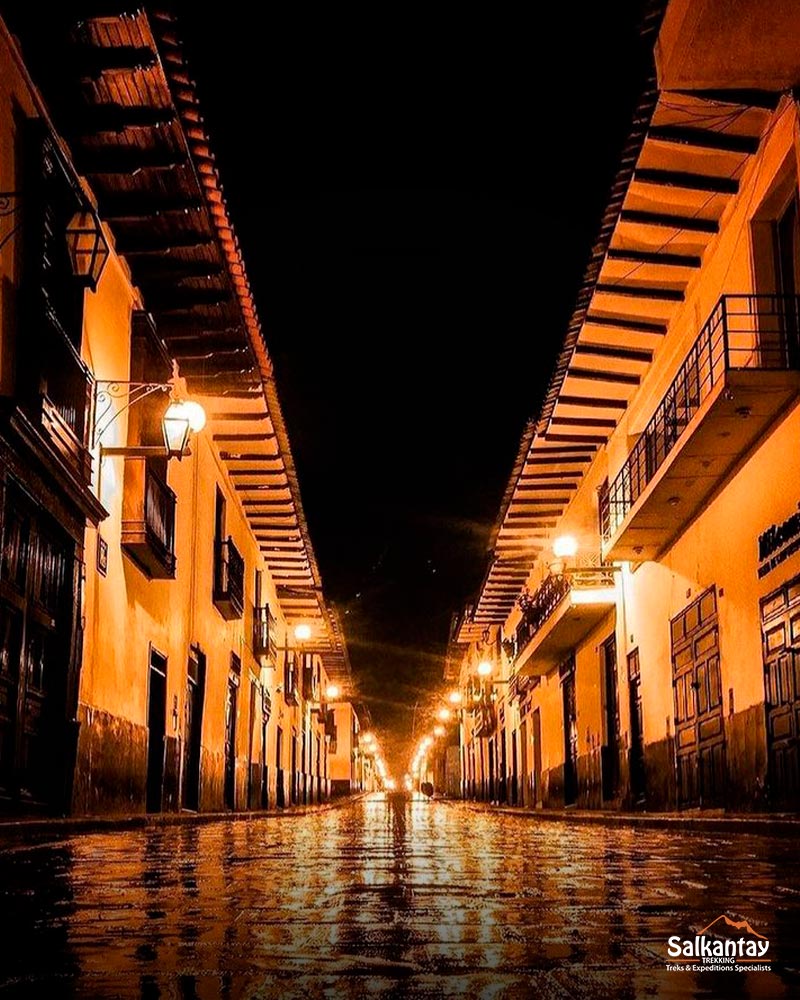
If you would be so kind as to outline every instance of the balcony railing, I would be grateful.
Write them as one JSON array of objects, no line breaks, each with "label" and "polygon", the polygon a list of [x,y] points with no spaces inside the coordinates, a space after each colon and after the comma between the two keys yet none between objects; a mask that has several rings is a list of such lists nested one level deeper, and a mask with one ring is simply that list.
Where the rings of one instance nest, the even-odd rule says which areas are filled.
[{"label": "balcony railing", "polygon": [[231,538],[216,541],[213,600],[217,608],[226,620],[234,620],[242,617],[244,609],[244,561]]},{"label": "balcony railing", "polygon": [[176,495],[144,458],[132,457],[126,459],[125,466],[121,544],[130,556],[153,578],[173,578],[175,574],[176,560],[174,549],[175,535]]},{"label": "balcony railing", "polygon": [[319,702],[316,672],[312,662],[304,664],[302,672],[302,693],[304,701],[315,702]]},{"label": "balcony railing", "polygon": [[[514,656],[516,662],[534,639],[545,627],[562,604],[583,608],[579,619],[584,622],[590,619],[589,608],[595,608],[600,615],[610,598],[609,591],[615,587],[614,569],[601,565],[584,568],[572,568],[561,574],[549,574],[532,595],[527,595],[522,601],[523,615],[515,633]],[[568,629],[564,637],[557,637],[558,641],[572,636],[574,630]],[[583,629],[579,625],[577,633]]]},{"label": "balcony railing", "polygon": [[40,351],[30,363],[38,367],[38,418],[53,448],[73,468],[78,479],[88,485],[91,480],[91,458],[89,450],[89,426],[91,419],[93,391],[93,377],[73,345],[54,323],[45,323]]},{"label": "balcony railing", "polygon": [[286,704],[295,706],[299,704],[298,677],[297,661],[292,657],[287,657],[284,667],[284,700]]},{"label": "balcony railing", "polygon": [[269,657],[274,664],[277,657],[277,646],[275,638],[276,621],[270,610],[269,605],[253,606],[253,654],[258,657]]},{"label": "balcony railing", "polygon": [[726,295],[719,300],[649,422],[614,480],[600,495],[600,526],[604,541],[612,539],[631,510],[680,440],[684,432],[705,401],[729,372],[744,371],[776,372],[797,370],[800,366],[800,297],[794,296]]}]

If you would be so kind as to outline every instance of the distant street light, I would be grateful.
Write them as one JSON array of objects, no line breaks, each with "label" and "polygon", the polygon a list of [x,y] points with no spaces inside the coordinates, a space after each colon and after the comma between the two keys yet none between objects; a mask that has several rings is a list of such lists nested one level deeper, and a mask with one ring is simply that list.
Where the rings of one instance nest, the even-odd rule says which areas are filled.
[{"label": "distant street light", "polygon": [[478,664],[477,671],[478,675],[485,678],[491,675],[493,671],[493,666],[491,662],[487,660],[483,660]]}]

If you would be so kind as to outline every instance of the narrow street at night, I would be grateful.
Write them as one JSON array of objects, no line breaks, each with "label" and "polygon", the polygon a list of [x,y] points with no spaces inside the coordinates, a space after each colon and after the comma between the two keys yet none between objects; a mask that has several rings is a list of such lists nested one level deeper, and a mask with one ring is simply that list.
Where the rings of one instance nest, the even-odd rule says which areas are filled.
[{"label": "narrow street at night", "polygon": [[[463,804],[374,794],[336,809],[299,815],[77,836],[0,853],[5,958],[0,996],[161,1000],[268,997],[603,997],[797,997],[797,970],[791,969],[800,874],[794,839],[741,834],[729,835],[573,824],[485,812]],[[771,943],[772,973],[665,973],[666,942],[671,935],[689,936],[722,913],[742,913]]]}]

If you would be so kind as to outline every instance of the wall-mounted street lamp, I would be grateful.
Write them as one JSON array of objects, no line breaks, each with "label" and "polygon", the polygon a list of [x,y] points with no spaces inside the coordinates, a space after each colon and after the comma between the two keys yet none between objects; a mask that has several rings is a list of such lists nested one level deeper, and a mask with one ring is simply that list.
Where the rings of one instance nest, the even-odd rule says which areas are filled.
[{"label": "wall-mounted street lamp", "polygon": [[66,230],[67,248],[74,276],[90,290],[95,291],[109,256],[109,250],[99,219],[94,211],[83,209],[74,214]]},{"label": "wall-mounted street lamp", "polygon": [[[82,284],[95,292],[109,256],[109,248],[102,229],[102,224],[93,208],[86,206],[74,213],[65,230],[66,245],[73,275]],[[14,225],[0,239],[0,250],[7,244],[19,229],[22,211],[23,195],[21,191],[0,192],[0,220],[7,218],[15,219]]]},{"label": "wall-mounted street lamp", "polygon": [[[93,442],[100,445],[101,457],[105,455],[133,457],[145,457],[155,455],[181,459],[187,452],[190,434],[199,432],[205,426],[206,416],[202,406],[195,401],[176,397],[175,378],[163,383],[104,380],[96,380],[95,385],[94,429]],[[102,445],[101,440],[103,435],[122,413],[156,392],[171,393],[172,397],[162,417],[162,427],[164,446],[110,447]]]}]

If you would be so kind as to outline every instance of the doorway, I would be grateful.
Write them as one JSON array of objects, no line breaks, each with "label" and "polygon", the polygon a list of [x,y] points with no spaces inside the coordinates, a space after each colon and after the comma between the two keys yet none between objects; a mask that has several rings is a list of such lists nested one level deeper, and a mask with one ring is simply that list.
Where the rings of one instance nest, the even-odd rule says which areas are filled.
[{"label": "doorway", "polygon": [[279,725],[276,730],[276,805],[280,808],[284,808],[286,804],[283,762],[283,730]]},{"label": "doorway", "polygon": [[564,805],[570,805],[576,801],[578,788],[577,771],[577,745],[578,741],[577,730],[576,696],[575,675],[575,663],[574,658],[570,658],[561,668],[564,744]]},{"label": "doorway", "polygon": [[224,763],[224,802],[227,808],[232,810],[236,808],[236,774],[235,770],[236,752],[237,705],[241,671],[241,663],[238,656],[232,653],[226,693],[225,716]]},{"label": "doorway", "polygon": [[635,804],[643,804],[645,797],[645,779],[643,729],[643,712],[641,692],[639,652],[637,648],[628,654],[627,662],[628,668],[628,694],[630,725],[630,739],[629,774],[631,798]]},{"label": "doorway", "polygon": [[800,807],[800,578],[796,578],[761,601],[764,668],[767,747],[767,764],[769,803],[771,807],[794,812]]},{"label": "doorway", "polygon": [[520,783],[520,802],[523,806],[527,806],[531,805],[531,791],[528,773],[528,728],[527,719],[523,719],[520,725],[519,732]]},{"label": "doorway", "polygon": [[184,809],[199,810],[202,726],[205,690],[206,662],[205,655],[194,647],[189,653],[187,673],[185,716],[185,731],[182,800]]},{"label": "doorway", "polygon": [[533,763],[532,783],[532,805],[537,806],[541,804],[542,800],[542,781],[541,728],[541,722],[540,709],[536,708],[532,714]]},{"label": "doorway", "polygon": [[[774,225],[774,244],[776,284],[779,295],[783,296],[784,319],[782,332],[786,341],[781,347],[781,357],[772,358],[768,355],[762,360],[766,367],[775,367],[786,361],[792,369],[800,366],[800,324],[798,320],[798,306],[797,295],[800,290],[800,213],[798,209],[798,197],[795,192]],[[764,341],[769,339],[762,337],[762,350],[764,350]]]},{"label": "doorway", "polygon": [[603,716],[604,742],[601,748],[602,780],[602,792],[604,800],[612,800],[618,796],[620,772],[619,763],[619,720],[617,670],[617,652],[616,637],[612,634],[601,644],[600,651],[603,705]]},{"label": "doorway", "polygon": [[166,725],[166,704],[167,696],[166,683],[167,657],[151,647],[150,655],[148,693],[148,737],[146,795],[146,809],[148,813],[161,812],[162,806]]},{"label": "doorway", "polygon": [[679,807],[694,806],[720,806],[724,804],[726,764],[719,651],[716,591],[713,586],[671,621],[671,628],[678,800]]},{"label": "doorway", "polygon": [[8,483],[2,513],[2,550],[0,554],[0,791],[10,799],[23,801],[28,805],[62,806],[71,748],[65,739],[71,653],[75,643],[75,544],[60,527],[21,490]]}]

